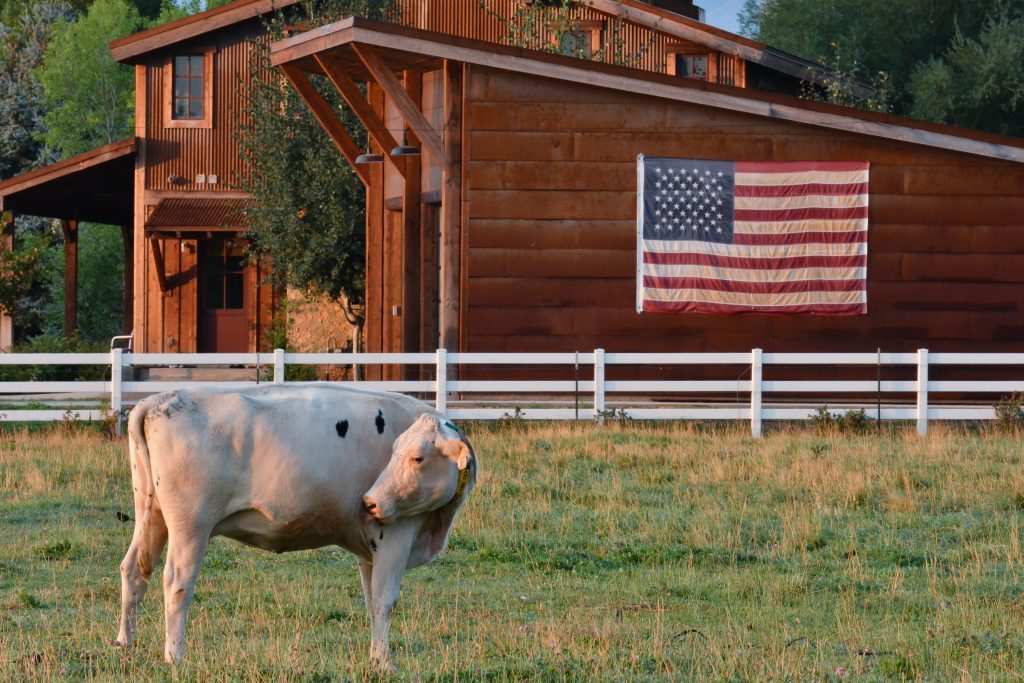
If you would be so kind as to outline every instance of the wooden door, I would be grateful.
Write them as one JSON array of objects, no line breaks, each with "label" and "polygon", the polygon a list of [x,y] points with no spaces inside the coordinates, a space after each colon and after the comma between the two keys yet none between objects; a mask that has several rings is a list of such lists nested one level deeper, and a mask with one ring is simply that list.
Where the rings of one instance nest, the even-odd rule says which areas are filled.
[{"label": "wooden door", "polygon": [[248,352],[249,342],[248,335],[251,288],[247,286],[246,249],[244,243],[229,239],[200,240],[199,271],[200,278],[199,299],[199,352]]}]

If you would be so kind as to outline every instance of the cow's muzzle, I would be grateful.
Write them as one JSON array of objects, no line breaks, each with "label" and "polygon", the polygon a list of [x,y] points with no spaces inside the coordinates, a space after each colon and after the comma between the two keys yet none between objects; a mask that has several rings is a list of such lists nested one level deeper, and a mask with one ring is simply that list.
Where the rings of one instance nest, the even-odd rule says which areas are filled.
[{"label": "cow's muzzle", "polygon": [[368,495],[363,497],[363,506],[365,511],[379,522],[385,524],[392,522],[392,517],[388,514],[386,514],[382,507],[378,502]]}]

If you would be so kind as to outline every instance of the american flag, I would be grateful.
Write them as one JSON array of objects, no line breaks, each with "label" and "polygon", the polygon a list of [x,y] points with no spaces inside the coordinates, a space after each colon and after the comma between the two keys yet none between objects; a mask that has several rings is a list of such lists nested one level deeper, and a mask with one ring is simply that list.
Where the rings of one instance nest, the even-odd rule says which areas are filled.
[{"label": "american flag", "polygon": [[849,315],[866,313],[867,222],[868,218],[868,162],[736,162],[643,157],[638,160],[637,312],[747,313]]}]

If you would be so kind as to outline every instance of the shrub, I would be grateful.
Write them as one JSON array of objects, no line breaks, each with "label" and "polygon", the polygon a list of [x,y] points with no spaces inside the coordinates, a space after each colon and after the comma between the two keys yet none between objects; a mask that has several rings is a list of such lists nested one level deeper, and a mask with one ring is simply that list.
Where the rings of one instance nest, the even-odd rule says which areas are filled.
[{"label": "shrub", "polygon": [[[64,365],[43,364],[37,365],[0,366],[0,381],[73,381],[77,380],[100,381],[107,378],[109,374],[109,365]],[[103,342],[90,342],[54,335],[44,334],[33,338],[24,344],[15,345],[11,351],[18,353],[43,354],[106,352],[108,350]]]},{"label": "shrub", "polygon": [[1017,393],[1003,398],[994,406],[996,416],[994,426],[998,432],[1006,434],[1018,434],[1024,431],[1024,394]]},{"label": "shrub", "polygon": [[872,422],[863,409],[849,410],[844,413],[831,413],[827,405],[818,408],[816,412],[811,419],[811,423],[820,434],[861,434],[867,432]]}]

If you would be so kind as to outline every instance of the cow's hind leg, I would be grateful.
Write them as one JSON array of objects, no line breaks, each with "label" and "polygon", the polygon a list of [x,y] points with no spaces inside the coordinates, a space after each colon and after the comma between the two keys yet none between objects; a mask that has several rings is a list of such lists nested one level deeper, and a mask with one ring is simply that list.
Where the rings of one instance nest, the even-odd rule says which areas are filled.
[{"label": "cow's hind leg", "polygon": [[137,520],[132,540],[127,553],[120,566],[122,582],[121,595],[122,607],[119,632],[114,645],[127,648],[133,644],[136,631],[137,609],[139,603],[145,595],[155,563],[159,559],[167,540],[167,529],[159,509],[154,507],[148,516],[140,518],[137,505]]},{"label": "cow's hind leg", "polygon": [[164,586],[165,618],[166,622],[165,660],[170,663],[176,663],[183,658],[185,650],[185,628],[188,609],[194,593],[195,586],[210,539],[210,529],[171,529],[163,580]]}]

